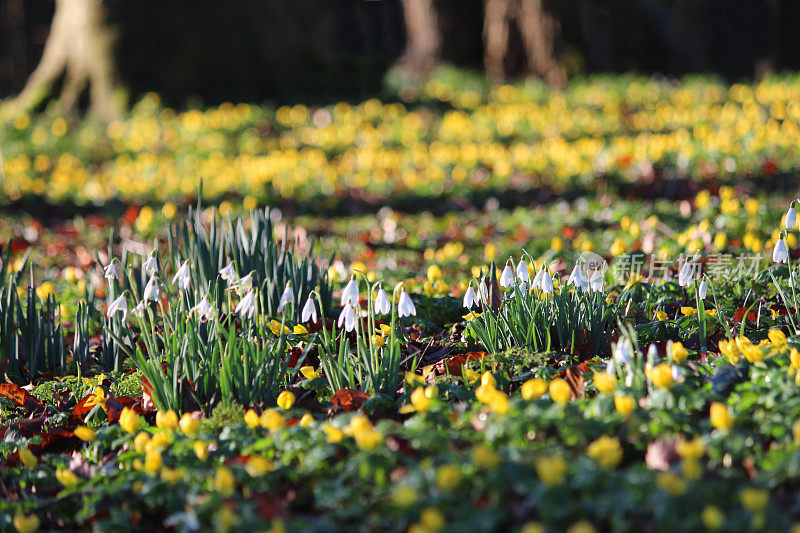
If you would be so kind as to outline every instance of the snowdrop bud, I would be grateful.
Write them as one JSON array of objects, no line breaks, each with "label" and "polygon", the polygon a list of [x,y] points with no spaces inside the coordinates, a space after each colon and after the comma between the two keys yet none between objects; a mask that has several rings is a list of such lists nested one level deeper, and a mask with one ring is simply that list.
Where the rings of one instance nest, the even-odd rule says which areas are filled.
[{"label": "snowdrop bud", "polygon": [[707,294],[707,284],[705,280],[703,280],[700,284],[698,288],[698,295],[700,299],[705,299]]},{"label": "snowdrop bud", "polygon": [[471,284],[469,286],[465,293],[463,301],[463,307],[468,308],[466,309],[471,309],[474,305],[479,303],[479,299]]},{"label": "snowdrop bud", "polygon": [[401,318],[408,316],[416,315],[416,310],[413,302],[405,291],[403,291],[400,296],[398,304],[398,316]]},{"label": "snowdrop bud", "polygon": [[682,287],[687,287],[691,282],[693,271],[692,264],[688,259],[683,265],[679,272],[679,285]]},{"label": "snowdrop bud", "polygon": [[785,220],[785,225],[786,229],[794,229],[797,225],[796,212],[792,203],[789,208],[786,215]]},{"label": "snowdrop bud", "polygon": [[772,257],[774,262],[779,264],[782,263],[788,263],[788,251],[785,244],[783,237],[779,238],[774,247]]},{"label": "snowdrop bud", "polygon": [[293,305],[295,300],[293,292],[291,286],[287,285],[284,290],[282,294],[279,302],[278,311],[282,312],[287,305]]},{"label": "snowdrop bud", "polygon": [[505,288],[510,287],[514,282],[514,271],[510,265],[506,265],[502,272],[499,282],[499,285]]},{"label": "snowdrop bud", "polygon": [[391,309],[391,304],[387,294],[381,286],[375,298],[375,312],[379,314],[386,314],[390,313]]},{"label": "snowdrop bud", "polygon": [[302,310],[301,315],[301,322],[317,322],[317,315],[316,306],[314,301],[310,294]]},{"label": "snowdrop bud", "polygon": [[527,265],[524,259],[518,263],[516,270],[516,276],[519,280],[523,282],[527,282],[531,279],[528,270]]}]

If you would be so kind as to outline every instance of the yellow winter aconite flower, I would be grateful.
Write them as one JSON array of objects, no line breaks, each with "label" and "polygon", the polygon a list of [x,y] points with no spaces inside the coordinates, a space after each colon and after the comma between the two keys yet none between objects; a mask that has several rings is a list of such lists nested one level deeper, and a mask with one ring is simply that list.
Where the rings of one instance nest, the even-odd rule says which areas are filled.
[{"label": "yellow winter aconite flower", "polygon": [[90,408],[99,405],[104,411],[108,410],[106,403],[107,403],[107,397],[105,391],[102,387],[96,387],[93,393],[87,400],[85,404],[85,408]]},{"label": "yellow winter aconite flower", "polygon": [[561,455],[556,454],[538,456],[534,460],[534,465],[538,476],[541,482],[547,486],[552,487],[561,485],[565,479],[567,464],[565,460]]},{"label": "yellow winter aconite flower", "polygon": [[437,485],[439,489],[445,492],[451,492],[457,488],[461,481],[462,476],[460,470],[455,465],[443,465],[437,469],[436,478]]},{"label": "yellow winter aconite flower", "polygon": [[725,515],[718,507],[711,505],[704,508],[701,514],[701,520],[703,524],[708,530],[715,531],[721,529],[725,522]]},{"label": "yellow winter aconite flower", "polygon": [[177,413],[171,409],[165,412],[159,410],[156,414],[156,425],[158,428],[170,431],[175,429],[178,425],[178,420]]},{"label": "yellow winter aconite flower", "polygon": [[672,372],[672,368],[667,363],[662,363],[655,366],[646,372],[653,384],[655,386],[659,388],[670,388],[674,383]]},{"label": "yellow winter aconite flower", "polygon": [[692,459],[696,460],[701,458],[705,453],[705,443],[701,437],[697,437],[691,440],[681,440],[676,445],[676,451],[683,459]]},{"label": "yellow winter aconite flower", "polygon": [[395,505],[405,508],[415,504],[418,499],[418,492],[412,487],[403,483],[403,485],[397,485],[394,490],[392,499]]},{"label": "yellow winter aconite flower", "polygon": [[674,342],[671,346],[671,351],[670,355],[673,361],[677,363],[682,363],[686,360],[688,356],[688,352],[681,342]]},{"label": "yellow winter aconite flower", "polygon": [[296,400],[295,395],[290,391],[286,390],[281,392],[278,396],[277,401],[277,405],[281,408],[287,410],[291,408],[294,404]]},{"label": "yellow winter aconite flower", "polygon": [[777,328],[773,328],[768,331],[768,337],[772,344],[778,347],[782,347],[788,344],[788,340],[784,332]]},{"label": "yellow winter aconite flower", "polygon": [[487,371],[482,374],[481,379],[481,385],[490,387],[495,388],[496,386],[496,381],[494,377],[491,372]]},{"label": "yellow winter aconite flower", "polygon": [[275,409],[269,409],[264,411],[260,417],[259,422],[262,427],[271,431],[277,430],[281,428],[285,425],[285,418]]},{"label": "yellow winter aconite flower", "polygon": [[120,415],[119,423],[123,430],[129,433],[135,433],[141,428],[141,420],[134,410],[128,407],[124,407]]},{"label": "yellow winter aconite flower", "polygon": [[465,366],[462,371],[462,377],[466,380],[468,384],[472,385],[473,384],[480,379],[480,374],[472,369]]},{"label": "yellow winter aconite flower", "polygon": [[305,413],[301,418],[298,423],[299,426],[304,427],[309,427],[314,424],[314,417],[309,413]]},{"label": "yellow winter aconite flower", "polygon": [[144,468],[147,473],[153,474],[158,473],[161,469],[163,465],[163,459],[160,451],[156,449],[148,450],[145,456]]},{"label": "yellow winter aconite flower", "polygon": [[570,401],[571,394],[571,390],[567,382],[561,378],[554,378],[549,385],[549,393],[552,400],[557,403],[565,404]]},{"label": "yellow winter aconite flower", "polygon": [[672,472],[662,472],[657,475],[657,483],[660,488],[673,496],[677,496],[684,493],[686,486],[686,481]]},{"label": "yellow winter aconite flower", "polygon": [[571,525],[566,531],[566,533],[595,533],[595,529],[593,525],[589,522],[585,520],[581,520]]},{"label": "yellow winter aconite flower", "polygon": [[200,429],[200,425],[199,421],[190,414],[186,412],[181,418],[179,422],[179,426],[184,434],[190,437],[194,437],[198,434]]},{"label": "yellow winter aconite flower", "polygon": [[308,334],[308,330],[301,324],[298,324],[293,327],[292,332],[295,335],[304,335]]},{"label": "yellow winter aconite flower", "polygon": [[733,426],[733,418],[727,405],[719,402],[713,402],[710,407],[710,420],[713,427],[720,430],[727,431]]},{"label": "yellow winter aconite flower", "polygon": [[519,533],[546,533],[546,529],[540,523],[536,522],[528,522],[524,524],[521,529]]},{"label": "yellow winter aconite flower", "polygon": [[636,403],[634,398],[630,396],[616,395],[614,398],[614,402],[615,408],[619,414],[626,417],[630,415],[633,411],[635,409]]},{"label": "yellow winter aconite flower", "polygon": [[607,372],[596,372],[593,378],[596,388],[602,393],[608,393],[612,392],[615,388],[617,383],[617,379],[614,375]]},{"label": "yellow winter aconite flower", "polygon": [[267,325],[271,332],[276,335],[287,334],[291,333],[291,331],[286,325],[282,324],[273,318]]},{"label": "yellow winter aconite flower", "polygon": [[319,372],[312,366],[304,366],[299,369],[301,373],[307,380],[312,380],[320,377]]},{"label": "yellow winter aconite flower", "polygon": [[495,468],[500,462],[501,458],[499,454],[484,445],[478,444],[473,446],[471,452],[472,458],[475,464],[484,468],[491,469]]},{"label": "yellow winter aconite flower", "polygon": [[272,462],[263,456],[251,456],[245,465],[245,471],[252,477],[260,477],[274,469],[274,466]]},{"label": "yellow winter aconite flower", "polygon": [[529,401],[540,397],[547,391],[548,387],[547,383],[545,380],[538,378],[533,378],[526,381],[521,387],[521,393],[524,400]]},{"label": "yellow winter aconite flower", "polygon": [[134,449],[136,452],[141,454],[145,452],[150,441],[150,435],[143,431],[134,436]]},{"label": "yellow winter aconite flower", "polygon": [[765,509],[769,502],[769,495],[768,490],[751,488],[745,488],[740,494],[740,500],[743,507],[753,512],[760,512]]},{"label": "yellow winter aconite flower", "polygon": [[692,316],[697,314],[697,309],[693,307],[687,306],[682,306],[680,309],[681,313],[685,316]]},{"label": "yellow winter aconite flower", "polygon": [[217,469],[213,482],[214,489],[221,494],[225,496],[229,496],[233,494],[236,486],[235,478],[232,472],[226,467],[222,466]]},{"label": "yellow winter aconite flower", "polygon": [[655,313],[655,318],[660,321],[664,321],[668,319],[668,317],[667,313],[662,310],[656,310]]},{"label": "yellow winter aconite flower", "polygon": [[334,426],[329,423],[325,423],[322,425],[322,429],[326,437],[326,441],[329,443],[337,443],[343,440],[345,436],[344,432],[340,429]]},{"label": "yellow winter aconite flower", "polygon": [[359,447],[366,450],[371,450],[378,446],[383,440],[383,435],[377,430],[373,426],[369,420],[365,415],[356,415],[351,420],[348,429]]},{"label": "yellow winter aconite flower", "polygon": [[198,440],[193,443],[193,450],[195,454],[199,460],[204,461],[207,459],[209,450],[207,443]]},{"label": "yellow winter aconite flower", "polygon": [[40,525],[40,521],[36,514],[27,515],[20,513],[14,514],[13,524],[18,533],[33,533],[37,531]]},{"label": "yellow winter aconite flower", "polygon": [[253,409],[249,409],[244,416],[244,420],[247,426],[251,428],[251,429],[256,427],[260,425],[260,420],[259,416]]},{"label": "yellow winter aconite flower", "polygon": [[429,398],[425,395],[425,389],[421,387],[417,387],[412,393],[410,397],[411,404],[416,411],[422,412],[427,411],[430,407],[430,402]]},{"label": "yellow winter aconite flower", "polygon": [[66,486],[75,485],[78,481],[78,477],[72,471],[65,469],[60,468],[56,470],[55,475],[57,479],[62,485]]},{"label": "yellow winter aconite flower", "polygon": [[18,454],[20,462],[29,468],[34,468],[38,465],[38,461],[34,454],[27,448],[22,448],[18,450]]},{"label": "yellow winter aconite flower", "polygon": [[617,466],[622,459],[623,455],[622,447],[619,441],[615,438],[605,435],[599,438],[590,444],[587,449],[587,455],[592,458],[604,469],[611,469]]},{"label": "yellow winter aconite flower", "polygon": [[90,442],[96,440],[96,435],[94,431],[90,428],[86,426],[79,426],[75,428],[74,433],[78,438],[86,442]]},{"label": "yellow winter aconite flower", "polygon": [[721,353],[726,356],[730,364],[735,365],[739,362],[740,354],[738,348],[735,342],[726,340],[720,340],[718,344]]}]

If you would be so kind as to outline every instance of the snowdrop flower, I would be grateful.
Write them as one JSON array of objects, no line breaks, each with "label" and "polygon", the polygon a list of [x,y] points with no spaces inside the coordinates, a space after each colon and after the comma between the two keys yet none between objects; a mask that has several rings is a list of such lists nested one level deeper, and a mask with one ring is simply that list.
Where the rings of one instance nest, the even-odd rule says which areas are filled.
[{"label": "snowdrop flower", "polygon": [[488,289],[486,285],[485,280],[481,279],[479,285],[476,303],[484,302],[487,306],[489,303],[489,296]]},{"label": "snowdrop flower", "polygon": [[253,286],[254,275],[254,271],[252,271],[244,277],[238,280],[238,289],[245,292],[251,290]]},{"label": "snowdrop flower", "polygon": [[528,270],[527,265],[524,259],[521,259],[517,265],[516,272],[516,276],[520,281],[524,283],[530,281],[530,276]]},{"label": "snowdrop flower", "polygon": [[698,288],[698,295],[700,299],[705,299],[707,295],[707,284],[705,280],[703,280],[700,284]]},{"label": "snowdrop flower", "polygon": [[693,272],[693,266],[691,261],[686,260],[683,265],[679,272],[679,285],[682,287],[687,287],[691,283]]},{"label": "snowdrop flower", "polygon": [[356,326],[357,320],[356,308],[356,304],[347,304],[342,310],[339,317],[338,322],[338,327],[342,328],[343,324],[345,329],[348,333],[349,332],[354,330]]},{"label": "snowdrop flower", "polygon": [[221,278],[227,282],[227,286],[230,287],[238,283],[239,279],[234,266],[231,261],[227,266],[223,267],[219,272]]},{"label": "snowdrop flower", "polygon": [[152,276],[146,285],[144,290],[143,297],[143,301],[149,301],[147,300],[158,301],[160,294],[160,289],[157,277],[156,276]]},{"label": "snowdrop flower", "polygon": [[463,307],[470,309],[475,305],[480,305],[480,300],[476,292],[470,283],[467,289],[464,296],[463,303]]},{"label": "snowdrop flower", "polygon": [[567,285],[573,285],[583,291],[589,287],[589,283],[585,278],[582,271],[580,264],[576,263],[567,281]]},{"label": "snowdrop flower", "polygon": [[540,269],[535,276],[532,283],[532,288],[535,289],[541,289],[541,285],[543,276],[543,271],[544,270]]},{"label": "snowdrop flower", "polygon": [[547,269],[543,269],[543,274],[541,280],[541,289],[544,294],[549,294],[554,292],[554,286],[553,281]]},{"label": "snowdrop flower", "polygon": [[178,289],[185,291],[189,289],[191,280],[189,265],[187,258],[177,271],[175,275],[172,280],[173,285],[177,282]]},{"label": "snowdrop flower", "polygon": [[144,312],[146,307],[145,304],[145,300],[143,300],[132,309],[131,313],[136,316],[140,318],[144,318]]},{"label": "snowdrop flower", "polygon": [[237,305],[235,309],[235,313],[239,314],[240,318],[252,318],[255,314],[256,310],[256,306],[255,291],[249,291],[240,301]]},{"label": "snowdrop flower", "polygon": [[401,318],[408,316],[416,315],[416,309],[413,302],[405,291],[402,291],[399,299],[398,306],[398,316]]},{"label": "snowdrop flower", "polygon": [[205,322],[209,320],[213,317],[214,313],[214,309],[210,304],[206,296],[203,299],[189,310],[189,314],[197,313],[198,318],[201,322]]},{"label": "snowdrop flower", "polygon": [[625,365],[631,364],[630,363],[633,355],[632,350],[630,343],[627,339],[622,339],[615,345],[614,354],[614,358],[617,363]]},{"label": "snowdrop flower", "polygon": [[616,366],[613,358],[612,358],[608,360],[606,367],[606,373],[610,374],[611,375],[616,375]]},{"label": "snowdrop flower", "polygon": [[391,310],[391,304],[387,294],[381,286],[375,298],[374,307],[376,314],[388,314]]},{"label": "snowdrop flower", "polygon": [[796,212],[794,208],[794,202],[792,202],[789,208],[785,217],[785,225],[786,229],[794,229],[797,224]]},{"label": "snowdrop flower", "polygon": [[113,259],[104,269],[104,277],[109,280],[114,279],[119,279],[119,275],[117,267],[117,259]]},{"label": "snowdrop flower", "polygon": [[143,270],[149,274],[153,274],[158,271],[158,265],[155,251],[152,251],[148,258],[142,265]]},{"label": "snowdrop flower", "polygon": [[596,270],[594,274],[591,277],[589,284],[591,291],[602,292],[603,290],[603,278],[601,270]]},{"label": "snowdrop flower", "polygon": [[676,382],[682,382],[684,379],[684,373],[683,371],[680,367],[676,366],[672,366],[672,379]]},{"label": "snowdrop flower", "polygon": [[309,296],[302,310],[301,315],[301,322],[317,322],[317,315],[316,306],[311,294]]},{"label": "snowdrop flower", "polygon": [[775,263],[788,263],[788,251],[785,244],[783,237],[780,237],[776,243],[773,250],[772,258]]},{"label": "snowdrop flower", "polygon": [[118,312],[122,312],[122,320],[125,321],[127,316],[128,310],[126,292],[125,292],[113,301],[108,307],[106,313],[106,317],[110,318],[110,317]]},{"label": "snowdrop flower", "polygon": [[356,305],[359,301],[359,296],[358,285],[355,278],[351,278],[345,287],[342,293],[340,302],[342,306],[346,306],[350,304]]},{"label": "snowdrop flower", "polygon": [[[658,356],[658,351],[657,347],[655,343],[651,343],[648,349],[647,358],[647,366],[650,367],[654,366],[655,361]],[[667,351],[671,354],[671,344]]]},{"label": "snowdrop flower", "polygon": [[290,285],[287,285],[284,290],[282,294],[279,302],[278,311],[282,312],[286,306],[294,304],[294,295]]},{"label": "snowdrop flower", "polygon": [[504,288],[509,288],[514,282],[514,271],[511,266],[507,264],[503,270],[498,284]]}]

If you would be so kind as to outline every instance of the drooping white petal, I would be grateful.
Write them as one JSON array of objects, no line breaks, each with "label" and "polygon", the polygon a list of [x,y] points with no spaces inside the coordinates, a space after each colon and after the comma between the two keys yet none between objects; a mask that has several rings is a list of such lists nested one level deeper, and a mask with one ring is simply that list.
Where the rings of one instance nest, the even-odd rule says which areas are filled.
[{"label": "drooping white petal", "polygon": [[499,282],[500,286],[507,288],[511,286],[514,282],[514,271],[510,265],[506,265],[502,272]]},{"label": "drooping white petal", "polygon": [[227,286],[230,287],[238,283],[239,279],[238,275],[232,262],[231,262],[219,271],[221,278],[227,282]]},{"label": "drooping white petal", "polygon": [[188,290],[190,287],[191,278],[189,266],[187,259],[180,267],[173,278],[171,283],[176,284],[180,290]]},{"label": "drooping white petal", "polygon": [[466,291],[464,296],[463,303],[463,307],[470,309],[477,303],[479,303],[479,298],[471,284]]},{"label": "drooping white petal", "polygon": [[391,310],[391,303],[389,299],[387,294],[383,288],[380,288],[375,298],[375,312],[378,314],[388,314]]},{"label": "drooping white petal", "polygon": [[398,314],[400,318],[408,316],[416,315],[416,309],[414,303],[405,291],[402,291],[399,299],[398,306]]},{"label": "drooping white petal", "polygon": [[278,311],[282,312],[284,308],[288,305],[292,305],[294,302],[294,294],[290,286],[286,286],[282,294],[279,302]]},{"label": "drooping white petal", "polygon": [[541,288],[543,293],[548,294],[552,293],[554,290],[554,286],[553,281],[548,271],[544,268],[541,283]]},{"label": "drooping white petal", "polygon": [[255,292],[250,290],[240,301],[237,305],[235,309],[235,313],[239,314],[240,318],[252,318],[255,314],[256,309],[256,305]]},{"label": "drooping white petal", "polygon": [[531,279],[528,270],[527,265],[524,259],[517,264],[516,271],[516,275],[519,280],[523,282],[527,282]]},{"label": "drooping white petal", "polygon": [[786,229],[794,229],[797,225],[796,210],[791,205],[787,212],[785,219],[785,225]]},{"label": "drooping white petal", "polygon": [[693,267],[691,261],[687,260],[680,269],[679,274],[679,285],[682,287],[687,287],[691,283],[693,272]]},{"label": "drooping white petal", "polygon": [[317,322],[317,314],[316,305],[314,301],[310,295],[302,309],[301,316],[301,322]]},{"label": "drooping white petal", "polygon": [[160,288],[158,280],[156,276],[152,276],[146,285],[144,290],[143,297],[143,301],[157,301],[160,296]]},{"label": "drooping white petal", "polygon": [[779,238],[774,247],[772,256],[774,263],[788,263],[788,251],[785,244],[783,237]]},{"label": "drooping white petal", "polygon": [[213,317],[214,311],[213,307],[210,304],[206,296],[203,299],[190,309],[189,314],[196,313],[200,321],[205,322],[209,320]]},{"label": "drooping white petal", "polygon": [[345,287],[342,293],[340,302],[343,307],[349,304],[354,304],[358,303],[359,299],[358,285],[355,278],[351,278]]},{"label": "drooping white petal", "polygon": [[707,284],[705,280],[703,280],[700,284],[698,288],[698,295],[700,299],[705,299],[707,294],[707,288],[708,290]]},{"label": "drooping white petal", "polygon": [[534,277],[532,284],[532,288],[535,289],[541,289],[541,285],[543,276],[543,271],[541,268]]},{"label": "drooping white petal", "polygon": [[591,291],[602,292],[603,290],[603,276],[601,270],[595,270],[594,274],[591,277],[589,284]]},{"label": "drooping white petal", "polygon": [[117,298],[109,305],[107,310],[106,315],[109,318],[116,313],[121,311],[123,316],[121,320],[125,321],[128,311],[127,299],[125,293]]},{"label": "drooping white petal", "polygon": [[112,260],[104,269],[104,277],[107,279],[119,279],[119,275],[118,270],[116,264],[116,260]]},{"label": "drooping white petal", "polygon": [[154,251],[143,264],[142,267],[144,271],[151,275],[158,271],[158,265],[156,256]]}]

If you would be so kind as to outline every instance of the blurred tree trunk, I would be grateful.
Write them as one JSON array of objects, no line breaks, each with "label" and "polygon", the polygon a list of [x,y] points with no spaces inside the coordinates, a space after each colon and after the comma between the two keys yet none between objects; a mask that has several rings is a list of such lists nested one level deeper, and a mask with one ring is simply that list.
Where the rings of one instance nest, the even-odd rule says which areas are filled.
[{"label": "blurred tree trunk", "polygon": [[60,98],[60,102],[65,110],[73,110],[84,90],[89,84],[90,111],[103,121],[110,121],[117,117],[120,111],[114,100],[115,72],[112,49],[114,38],[113,32],[106,26],[105,9],[101,0],[56,0],[55,13],[40,62],[28,79],[25,86],[13,103],[22,108],[28,108],[36,105],[48,95],[63,73],[64,77]]},{"label": "blurred tree trunk", "polygon": [[407,43],[403,54],[398,63],[399,67],[424,79],[431,74],[438,64],[440,56],[441,38],[438,26],[438,18],[432,0],[402,0],[407,38]]},{"label": "blurred tree trunk", "polygon": [[485,49],[484,64],[487,75],[496,80],[503,80],[506,76],[504,61],[509,47],[510,25],[516,21],[520,32],[527,60],[528,73],[543,79],[552,86],[560,87],[564,85],[566,80],[563,70],[555,59],[555,46],[559,28],[558,22],[553,14],[544,8],[541,0],[486,0],[484,12],[484,33]]}]

